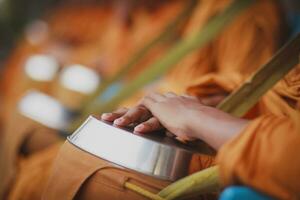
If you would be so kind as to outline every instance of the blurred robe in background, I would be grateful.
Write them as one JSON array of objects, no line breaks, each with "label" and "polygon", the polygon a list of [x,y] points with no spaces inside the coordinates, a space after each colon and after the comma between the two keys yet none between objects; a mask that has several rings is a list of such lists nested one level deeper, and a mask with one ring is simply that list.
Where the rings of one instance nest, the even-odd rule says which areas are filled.
[{"label": "blurred robe in background", "polygon": [[[213,41],[200,50],[195,51],[184,58],[172,71],[162,78],[161,82],[157,83],[155,90],[162,92],[172,91],[178,93],[185,93],[187,88],[192,85],[203,82],[208,77],[217,75],[235,77],[232,81],[238,81],[237,84],[240,84],[242,80],[266,62],[267,62],[282,43],[285,35],[285,24],[283,15],[279,6],[275,1],[269,0],[263,0],[258,2],[242,14],[236,19]],[[219,2],[212,1],[202,2],[197,6],[184,31],[183,37],[187,37],[191,33],[195,32],[203,27],[209,19],[220,12],[233,1],[228,0],[217,1]],[[124,106],[129,106],[133,104],[145,94],[142,92],[123,103]],[[218,89],[213,86],[210,89],[215,96]]]},{"label": "blurred robe in background", "polygon": [[[16,138],[23,132],[32,131],[32,128],[37,126],[20,116],[17,104],[19,100],[26,90],[33,88],[37,85],[35,82],[28,79],[25,74],[24,65],[27,59],[31,56],[37,54],[49,54],[55,56],[52,52],[56,53],[60,52],[60,57],[55,57],[64,65],[64,58],[68,56],[74,45],[69,42],[81,37],[72,33],[77,30],[71,30],[67,28],[60,30],[55,24],[59,20],[51,16],[45,16],[46,20],[37,22],[30,27],[25,32],[24,38],[12,53],[7,61],[4,82],[4,98],[3,105],[5,109],[2,115],[4,126],[0,136],[0,142],[4,143],[1,147],[1,158],[3,159],[9,156],[5,163],[12,166],[7,169],[1,169],[1,177],[6,176],[10,179],[13,177],[15,172],[13,168],[18,164],[18,160],[22,159],[21,148],[19,143],[22,143],[23,138]],[[66,15],[77,15],[80,10],[83,14],[83,20],[78,22],[79,23],[75,26],[82,30],[82,28],[89,31],[86,35],[91,34],[90,40],[97,41],[98,34],[105,27],[103,22],[102,27],[100,22],[108,20],[109,14],[104,7],[86,6],[87,7],[70,8],[68,7],[58,8],[57,13],[61,15],[62,11],[60,9],[65,10]],[[38,138],[36,143],[38,144],[44,141],[56,142],[58,138],[52,129],[43,128],[42,132],[44,135],[45,139]],[[51,94],[57,88],[52,88],[52,82],[47,82],[41,91]],[[89,38],[82,36],[80,45],[78,41],[76,47],[85,46]],[[72,24],[73,18],[67,18],[64,24],[60,26],[69,27],[67,24]],[[7,180],[1,180],[1,184],[8,184]],[[87,21],[92,22],[95,20],[91,27]],[[49,132],[51,130],[52,134],[45,134],[45,132]],[[95,25],[99,23],[99,27]],[[0,167],[4,167],[3,163]],[[4,186],[0,188],[3,190]],[[60,19],[59,21],[65,21]],[[81,27],[79,24],[81,22]],[[56,137],[56,139],[51,138]]]},{"label": "blurred robe in background", "polygon": [[[47,14],[42,20],[38,20],[29,26],[24,37],[11,54],[7,61],[4,73],[5,77],[3,82],[4,88],[4,102],[8,104],[14,105],[21,95],[24,93],[21,80],[24,73],[24,63],[31,55],[38,54],[44,54],[54,56],[59,62],[62,67],[72,64],[81,64],[94,69],[104,78],[115,73],[128,59],[132,54],[143,46],[148,41],[153,38],[181,11],[183,3],[175,0],[172,4],[162,3],[160,7],[148,8],[139,4],[132,8],[123,8],[122,4],[127,3],[103,3],[88,5],[90,4],[67,4],[57,8]],[[158,56],[166,44],[163,44],[152,53],[149,57],[153,58]],[[46,92],[53,93],[50,86]],[[138,66],[138,68],[144,68],[145,64]],[[135,9],[133,13],[128,9]],[[151,62],[146,58],[144,62]]]},{"label": "blurred robe in background", "polygon": [[[26,61],[31,55],[42,54],[53,56],[56,58],[61,65],[67,64],[66,61],[72,62],[69,58],[73,51],[74,51],[78,48],[85,48],[91,43],[95,43],[102,34],[102,30],[107,28],[107,22],[110,16],[112,15],[110,10],[106,9],[102,6],[90,6],[86,5],[81,7],[71,6],[64,6],[54,9],[53,14],[49,13],[45,17],[45,19],[34,21],[25,31],[24,37],[15,48],[7,60],[4,73],[5,77],[3,81],[4,89],[4,101],[7,111],[3,114],[8,116],[12,108],[27,89],[35,85],[29,85],[24,79],[24,65]],[[51,93],[51,86],[49,83],[47,88],[43,88],[44,92]],[[77,15],[79,11],[82,15]],[[55,17],[57,12],[58,19]],[[79,31],[79,35],[75,33]]]}]

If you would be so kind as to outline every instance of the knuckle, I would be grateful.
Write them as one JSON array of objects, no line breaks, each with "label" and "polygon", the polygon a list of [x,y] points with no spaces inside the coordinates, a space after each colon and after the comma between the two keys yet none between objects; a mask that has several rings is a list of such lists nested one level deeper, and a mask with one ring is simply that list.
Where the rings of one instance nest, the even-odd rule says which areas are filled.
[{"label": "knuckle", "polygon": [[154,92],[150,92],[144,97],[150,97],[154,95],[156,94]]},{"label": "knuckle", "polygon": [[176,94],[172,92],[168,92],[166,94],[170,95],[174,95]]},{"label": "knuckle", "polygon": [[149,121],[147,121],[142,124],[144,125],[151,129],[153,126],[151,122]]},{"label": "knuckle", "polygon": [[144,102],[148,103],[151,102],[152,102],[152,98],[149,96],[145,96],[144,98]]},{"label": "knuckle", "polygon": [[146,100],[149,99],[149,96],[147,95],[142,98],[142,102],[148,101]]},{"label": "knuckle", "polygon": [[127,115],[124,115],[123,118],[124,119],[127,121],[132,121],[132,115],[131,117],[128,113]]},{"label": "knuckle", "polygon": [[145,108],[141,106],[138,106],[134,109],[138,112],[144,112],[146,109]]},{"label": "knuckle", "polygon": [[125,112],[128,111],[128,108],[124,107],[122,107],[113,112],[115,114],[117,114],[121,112]]}]

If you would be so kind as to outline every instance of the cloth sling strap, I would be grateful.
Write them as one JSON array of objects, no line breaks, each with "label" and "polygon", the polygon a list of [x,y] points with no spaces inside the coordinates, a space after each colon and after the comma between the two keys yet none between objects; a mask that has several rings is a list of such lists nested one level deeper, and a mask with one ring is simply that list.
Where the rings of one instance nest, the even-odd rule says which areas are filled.
[{"label": "cloth sling strap", "polygon": [[1,165],[0,172],[0,199],[4,198],[5,194],[8,190],[10,185],[14,180],[17,169],[17,159],[19,155],[21,147],[23,143],[35,129],[42,126],[37,124],[31,120],[23,116],[16,111],[11,114],[11,115],[6,121],[4,131],[1,139],[0,150],[0,161]]},{"label": "cloth sling strap", "polygon": [[[67,141],[66,141],[59,152],[54,164],[51,175],[43,193],[42,199],[47,200],[54,200],[65,199],[63,200],[79,199],[83,196],[88,199],[95,198],[92,193],[96,190],[96,194],[103,192],[101,195],[103,199],[113,198],[117,199],[118,197],[112,197],[109,195],[115,195],[112,193],[120,193],[123,198],[132,196],[129,192],[136,192],[139,194],[135,194],[134,199],[143,199],[148,198],[156,200],[162,200],[162,198],[152,192],[154,191],[158,192],[163,188],[170,184],[170,182],[159,180],[121,168],[106,161],[92,155],[76,147]],[[104,191],[107,186],[109,191]],[[96,179],[97,175],[102,179]],[[150,188],[155,189],[150,192]],[[93,180],[94,178],[94,182],[90,182]],[[148,189],[144,189],[145,186]],[[94,190],[90,188],[96,188]]]},{"label": "cloth sling strap", "polygon": [[[55,161],[56,165],[54,167],[44,192],[42,200],[60,199],[64,199],[69,200],[74,199],[77,192],[86,180],[97,171],[101,169],[109,166],[109,164],[102,161],[95,157],[91,157],[88,153],[84,152],[79,149],[75,148],[67,141],[62,147]],[[57,178],[65,174],[70,174],[70,176],[64,178],[59,180],[60,184],[56,184]],[[80,167],[79,172],[73,167],[69,167],[69,163],[75,164],[76,167]],[[59,174],[59,176],[56,175]]]}]

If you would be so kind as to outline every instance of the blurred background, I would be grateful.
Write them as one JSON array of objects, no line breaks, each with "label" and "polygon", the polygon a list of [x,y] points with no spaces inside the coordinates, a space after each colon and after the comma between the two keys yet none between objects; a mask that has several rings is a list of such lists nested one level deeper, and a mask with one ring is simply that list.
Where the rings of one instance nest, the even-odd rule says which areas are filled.
[{"label": "blurred background", "polygon": [[[0,0],[0,165],[0,198],[2,185],[9,183],[2,180],[1,173],[5,175],[5,169],[9,170],[15,167],[19,157],[26,159],[43,149],[64,140],[89,114],[99,114],[121,106],[133,106],[144,93],[151,91],[183,93],[187,92],[200,98],[213,97],[211,105],[215,106],[239,85],[246,78],[270,59],[283,44],[300,31],[300,0],[257,0],[240,15],[238,15],[210,41],[200,48],[192,48],[184,58],[176,60],[176,55],[168,59],[177,61],[166,70],[163,65],[147,73],[158,61],[165,58],[174,46],[195,33],[204,29],[207,23],[230,5],[231,0],[150,0]],[[122,96],[116,96],[124,88]]]},{"label": "blurred background", "polygon": [[[33,89],[56,100],[72,113],[77,112],[83,112],[83,108],[88,104],[107,101],[113,96],[127,83],[139,74],[157,59],[162,57],[171,47],[191,32],[204,25],[208,18],[214,15],[214,10],[222,10],[230,1],[199,6],[202,1],[195,1],[191,8],[187,8],[188,12],[181,14],[189,1],[154,1],[116,0],[112,1],[102,0],[90,0],[86,1],[76,0],[47,0],[43,1],[33,0],[0,0],[0,59],[1,81],[1,108],[3,116],[9,115],[27,92]],[[262,7],[268,7],[267,3],[277,5],[273,12],[280,15],[274,23],[280,24],[280,30],[272,30],[278,33],[277,41],[268,41],[276,43],[273,49],[280,47],[288,38],[299,31],[299,1],[294,0],[280,0],[276,1],[262,1]],[[205,64],[199,55],[198,67],[196,75],[204,74],[211,70],[218,71],[218,67],[212,66],[210,70],[205,69],[201,70],[200,66]],[[188,81],[181,81],[176,80],[179,84],[175,87],[178,92],[183,92]],[[136,66],[122,72],[119,71],[132,63]],[[273,22],[263,22],[266,30],[270,24],[270,30]],[[159,84],[157,80],[164,78],[163,74],[152,80]],[[261,10],[256,10],[253,15],[261,15]],[[186,79],[188,72],[185,77],[183,69],[181,79]],[[99,95],[103,99],[96,99]],[[152,86],[147,85],[146,90]],[[182,19],[179,23],[176,19]],[[31,107],[27,103],[25,107]],[[247,38],[251,43],[251,38]],[[36,115],[31,113],[26,115]]]},{"label": "blurred background", "polygon": [[[249,74],[266,62],[280,46],[299,31],[299,0],[269,0],[257,1],[253,7],[243,15],[236,18],[231,26],[220,33],[220,37],[212,41],[201,50],[196,50],[180,61],[178,65],[171,66],[169,72],[162,70],[145,83],[133,87],[143,90],[128,93],[121,98],[112,100],[111,105],[106,105],[123,88],[139,76],[149,76],[142,73],[158,60],[163,58],[170,49],[192,33],[202,29],[210,18],[226,8],[231,1],[205,3],[196,0],[184,1],[170,1],[102,0],[47,0],[43,1],[33,0],[0,0],[0,60],[1,84],[0,101],[1,115],[3,123],[10,118],[11,114],[17,112],[52,128],[62,130],[69,126],[74,116],[79,115],[86,116],[93,113],[99,114],[104,111],[113,109],[121,105],[133,105],[145,92],[153,90],[164,92],[169,90],[180,93],[185,92],[187,87],[204,74],[229,72]],[[229,43],[230,52],[226,50]],[[242,29],[244,34],[239,34]],[[263,41],[265,45],[259,45]],[[223,92],[223,96],[229,93]]]}]

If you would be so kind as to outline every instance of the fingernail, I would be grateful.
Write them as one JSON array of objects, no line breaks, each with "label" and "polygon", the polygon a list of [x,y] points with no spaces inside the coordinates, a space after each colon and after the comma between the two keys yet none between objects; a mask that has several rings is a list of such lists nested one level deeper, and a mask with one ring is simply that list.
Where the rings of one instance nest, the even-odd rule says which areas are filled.
[{"label": "fingernail", "polygon": [[114,123],[118,123],[117,124],[121,123],[125,121],[124,118],[119,118],[115,120],[114,119]]},{"label": "fingernail", "polygon": [[182,143],[187,144],[187,140],[184,139],[180,137],[176,137],[176,140],[180,141]]},{"label": "fingernail", "polygon": [[102,117],[109,117],[113,115],[110,113],[104,113],[103,112]]},{"label": "fingernail", "polygon": [[140,131],[144,129],[146,127],[142,124],[135,127],[136,132],[137,131]]}]

